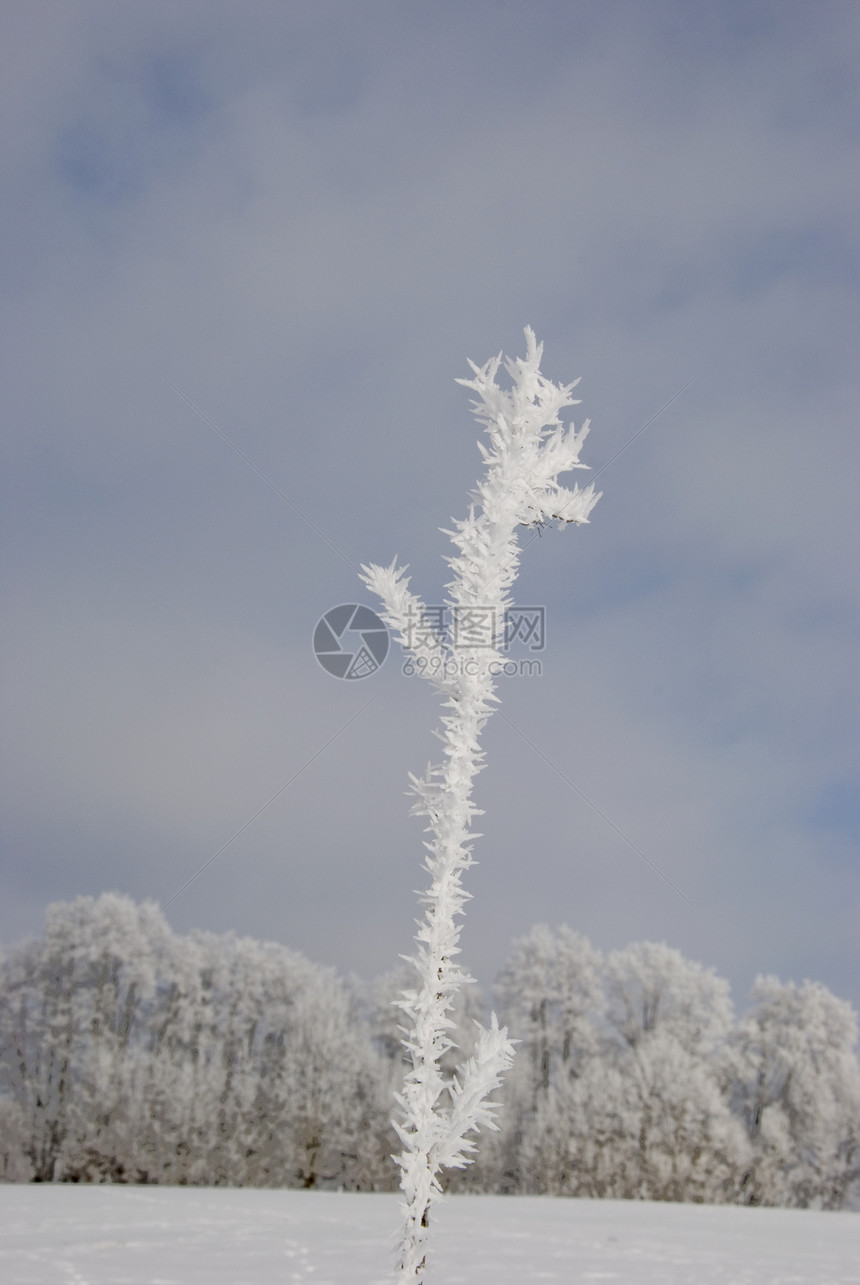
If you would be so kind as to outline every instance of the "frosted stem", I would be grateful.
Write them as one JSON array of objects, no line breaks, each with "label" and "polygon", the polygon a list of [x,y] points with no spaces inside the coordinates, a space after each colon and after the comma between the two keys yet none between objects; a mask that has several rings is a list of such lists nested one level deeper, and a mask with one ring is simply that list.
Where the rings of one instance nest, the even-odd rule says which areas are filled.
[{"label": "frosted stem", "polygon": [[472,818],[480,812],[472,802],[473,780],[484,764],[479,738],[496,702],[495,676],[504,664],[505,621],[519,564],[518,527],[585,522],[598,497],[593,487],[566,489],[558,483],[558,474],[580,467],[579,450],[588,430],[587,421],[578,433],[562,424],[559,411],[576,402],[569,396],[574,386],[554,385],[540,374],[542,347],[526,327],[527,357],[504,362],[512,387],[504,390],[496,381],[501,355],[479,367],[471,363],[474,379],[458,381],[477,393],[472,409],[489,434],[489,446],[478,442],[487,470],[472,495],[469,515],[449,533],[457,552],[448,560],[453,573],[446,608],[463,623],[469,614],[484,627],[481,636],[470,646],[447,638],[429,626],[423,602],[409,590],[404,567],[362,567],[364,581],[383,601],[383,617],[415,664],[445,698],[441,730],[444,761],[411,782],[416,799],[413,812],[428,818],[425,866],[431,881],[421,900],[425,910],[416,935],[416,986],[398,1001],[405,1015],[404,1043],[409,1063],[394,1125],[404,1150],[397,1156],[405,1202],[398,1278],[413,1285],[424,1281],[431,1205],[441,1193],[440,1172],[470,1164],[476,1145],[471,1135],[481,1127],[496,1128],[489,1096],[511,1063],[514,1047],[493,1013],[489,1030],[481,1029],[476,1055],[451,1078],[442,1074],[441,1057],[451,1049],[452,1011],[458,990],[473,980],[454,960],[459,953],[460,919],[469,898],[461,878],[472,863]]}]

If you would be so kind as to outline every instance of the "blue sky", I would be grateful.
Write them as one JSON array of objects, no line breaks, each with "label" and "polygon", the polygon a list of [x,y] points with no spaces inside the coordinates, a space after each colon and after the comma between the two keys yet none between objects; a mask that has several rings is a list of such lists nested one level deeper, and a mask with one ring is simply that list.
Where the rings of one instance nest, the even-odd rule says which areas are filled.
[{"label": "blue sky", "polygon": [[[547,533],[525,553],[518,600],[547,606],[542,677],[510,680],[487,736],[488,766],[477,787],[485,815],[463,959],[489,985],[513,937],[538,921],[571,923],[605,949],[636,939],[665,940],[730,977],[739,1005],[757,972],[818,980],[860,1004],[857,484],[860,13],[854,3],[343,3],[15,1],[4,6],[2,261],[6,739],[0,938],[8,944],[38,930],[49,901],[113,888],[161,901],[173,923],[275,938],[344,969],[374,974],[409,949],[422,836],[402,791],[435,750],[433,694],[400,674],[397,655],[362,683],[337,682],[316,665],[309,645],[316,620],[336,603],[366,600],[354,567],[400,554],[426,601],[441,597],[449,518],[462,515],[480,463],[461,374],[500,349],[519,354],[526,322],[545,340],[545,372],[578,387],[593,429],[583,452],[605,494],[586,529]],[[178,890],[277,793],[278,797],[178,896]]]}]

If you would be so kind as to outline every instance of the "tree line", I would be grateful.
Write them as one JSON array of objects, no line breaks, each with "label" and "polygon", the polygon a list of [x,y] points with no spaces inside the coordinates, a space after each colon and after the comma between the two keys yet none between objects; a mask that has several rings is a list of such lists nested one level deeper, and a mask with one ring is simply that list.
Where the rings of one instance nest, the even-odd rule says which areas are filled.
[{"label": "tree line", "polygon": [[[0,1176],[7,1181],[148,1183],[393,1190],[397,1184],[392,1104],[404,1072],[397,998],[413,984],[409,971],[395,970],[371,984],[345,978],[280,945],[212,933],[175,934],[156,905],[108,894],[50,906],[43,936],[10,951],[0,964]],[[498,1132],[483,1135],[476,1164],[448,1176],[450,1190],[838,1208],[854,1205],[860,1193],[860,1068],[855,1051],[858,1023],[851,1007],[818,983],[759,978],[745,1013],[734,1018],[727,982],[664,944],[638,943],[604,955],[571,929],[539,926],[514,943],[496,986],[494,1004],[520,1044],[501,1094]],[[459,1059],[467,1058],[484,1004],[472,986],[457,1011]]]}]

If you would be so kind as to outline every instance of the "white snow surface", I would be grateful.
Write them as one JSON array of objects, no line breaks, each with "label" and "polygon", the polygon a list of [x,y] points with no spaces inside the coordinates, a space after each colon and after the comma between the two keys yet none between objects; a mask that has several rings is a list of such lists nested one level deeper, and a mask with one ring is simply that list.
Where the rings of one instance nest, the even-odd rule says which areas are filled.
[{"label": "white snow surface", "polygon": [[[0,1185],[0,1280],[11,1285],[271,1285],[307,1281],[327,1285],[390,1285],[399,1212],[397,1196],[240,1189]],[[521,1285],[525,1282],[621,1282],[627,1285],[856,1285],[860,1280],[860,1214],[790,1210],[521,1197],[464,1196],[447,1198],[436,1210],[428,1285]]]}]

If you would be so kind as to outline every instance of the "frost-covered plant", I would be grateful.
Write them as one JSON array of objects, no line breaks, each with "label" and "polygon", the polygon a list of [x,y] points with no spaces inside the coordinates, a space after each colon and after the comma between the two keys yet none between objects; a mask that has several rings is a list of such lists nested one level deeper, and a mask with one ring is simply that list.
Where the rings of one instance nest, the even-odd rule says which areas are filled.
[{"label": "frost-covered plant", "polygon": [[398,1278],[414,1283],[424,1277],[430,1208],[440,1191],[440,1172],[469,1164],[476,1149],[472,1134],[483,1126],[494,1130],[495,1105],[488,1100],[512,1061],[513,1045],[493,1014],[489,1028],[480,1030],[474,1055],[450,1077],[445,1075],[441,1059],[452,1049],[452,1012],[457,991],[472,979],[456,961],[462,914],[468,897],[461,878],[472,863],[472,820],[480,811],[472,802],[473,781],[484,762],[479,738],[496,702],[494,675],[502,670],[506,620],[519,562],[518,528],[584,522],[599,497],[592,487],[568,489],[558,483],[558,475],[583,466],[578,456],[589,422],[578,431],[562,424],[560,413],[574,402],[571,385],[555,385],[540,373],[542,346],[526,328],[526,358],[504,361],[511,387],[497,384],[501,354],[480,367],[470,362],[474,377],[457,381],[476,393],[472,409],[489,436],[489,445],[477,444],[487,468],[471,497],[469,513],[449,534],[457,551],[448,561],[453,573],[447,604],[457,629],[454,641],[435,627],[422,601],[409,590],[405,567],[362,567],[364,581],[383,601],[383,617],[411,657],[417,671],[430,680],[445,699],[441,732],[445,760],[410,781],[416,800],[412,812],[429,818],[426,866],[431,882],[422,899],[425,910],[416,938],[416,984],[398,1001],[405,1015],[404,1040],[409,1066],[398,1102],[396,1129],[404,1150],[397,1156],[406,1205]]},{"label": "frost-covered plant", "polygon": [[753,1149],[752,1163],[745,1179],[744,1203],[840,1209],[860,1180],[860,1070],[854,1050],[858,1032],[857,1016],[851,1007],[819,983],[783,983],[773,977],[759,977],[753,987],[751,1007],[731,1036],[736,1056],[733,1105],[745,1124]]}]

